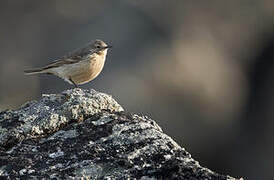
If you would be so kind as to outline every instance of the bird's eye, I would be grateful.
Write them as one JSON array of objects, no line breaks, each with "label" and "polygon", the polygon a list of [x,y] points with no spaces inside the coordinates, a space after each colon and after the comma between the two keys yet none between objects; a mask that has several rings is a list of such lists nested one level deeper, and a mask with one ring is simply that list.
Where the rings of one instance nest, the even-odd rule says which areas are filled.
[{"label": "bird's eye", "polygon": [[97,44],[96,48],[100,48],[99,44],[98,46]]}]

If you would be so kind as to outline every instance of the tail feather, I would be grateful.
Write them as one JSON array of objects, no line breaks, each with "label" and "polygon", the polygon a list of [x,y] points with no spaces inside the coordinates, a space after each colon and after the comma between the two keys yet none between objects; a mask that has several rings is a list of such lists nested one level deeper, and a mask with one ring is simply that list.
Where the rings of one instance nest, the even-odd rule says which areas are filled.
[{"label": "tail feather", "polygon": [[30,75],[37,74],[44,73],[44,70],[42,69],[32,69],[30,70],[26,70],[24,71],[26,75]]}]

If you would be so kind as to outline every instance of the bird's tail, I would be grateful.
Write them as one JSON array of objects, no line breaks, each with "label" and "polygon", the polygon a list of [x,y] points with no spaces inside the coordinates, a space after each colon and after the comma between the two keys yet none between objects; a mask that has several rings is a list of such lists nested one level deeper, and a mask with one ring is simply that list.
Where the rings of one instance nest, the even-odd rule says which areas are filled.
[{"label": "bird's tail", "polygon": [[26,75],[30,75],[37,74],[45,73],[44,70],[45,69],[38,68],[36,69],[26,70],[24,71]]}]

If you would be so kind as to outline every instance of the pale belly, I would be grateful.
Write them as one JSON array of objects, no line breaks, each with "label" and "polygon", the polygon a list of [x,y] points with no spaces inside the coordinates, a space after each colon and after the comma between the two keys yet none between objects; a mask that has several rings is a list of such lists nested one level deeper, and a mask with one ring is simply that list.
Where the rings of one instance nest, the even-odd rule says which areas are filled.
[{"label": "pale belly", "polygon": [[79,63],[65,65],[61,67],[55,68],[54,73],[56,75],[71,83],[70,80],[72,80],[75,84],[80,85],[88,82],[94,79],[99,75],[102,70],[104,65],[104,61],[100,60],[83,60],[85,61],[77,62]]}]

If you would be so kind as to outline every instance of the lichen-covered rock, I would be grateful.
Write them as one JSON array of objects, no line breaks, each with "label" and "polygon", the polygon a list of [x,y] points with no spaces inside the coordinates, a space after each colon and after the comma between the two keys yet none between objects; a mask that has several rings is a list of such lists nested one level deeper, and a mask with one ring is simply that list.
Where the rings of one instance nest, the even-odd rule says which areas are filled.
[{"label": "lichen-covered rock", "polygon": [[85,119],[99,113],[103,110],[116,111],[122,111],[123,109],[112,97],[103,93],[99,93],[93,90],[88,91],[79,89],[74,89],[65,91],[61,94],[42,95],[44,97],[38,102],[34,101],[24,104],[20,109],[13,111],[5,111],[0,113],[0,149],[4,150],[11,147],[15,144],[27,138],[34,137],[40,137],[57,131],[68,124]]},{"label": "lichen-covered rock", "polygon": [[147,117],[140,116],[123,112],[123,108],[114,100],[108,95],[91,90],[73,89],[75,90],[69,90],[57,95],[44,95],[40,101],[27,103],[19,109],[14,111],[5,111],[0,113],[0,176],[12,179],[18,178],[37,179],[46,179],[50,178],[63,179],[76,179],[80,178],[97,179],[209,179],[235,179],[228,176],[220,175],[200,166],[197,161],[193,160],[188,152],[187,152],[168,136],[162,132],[161,128],[152,120]]}]

